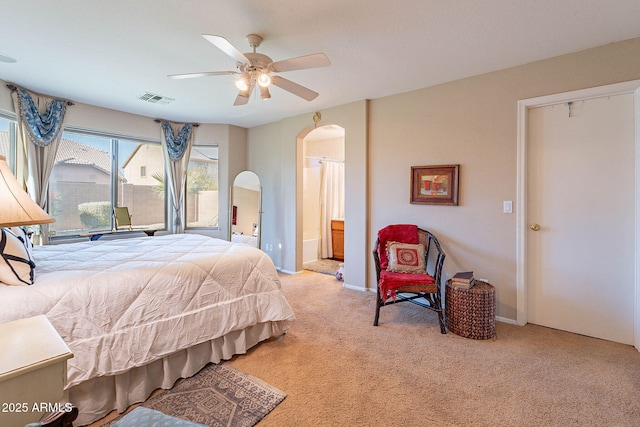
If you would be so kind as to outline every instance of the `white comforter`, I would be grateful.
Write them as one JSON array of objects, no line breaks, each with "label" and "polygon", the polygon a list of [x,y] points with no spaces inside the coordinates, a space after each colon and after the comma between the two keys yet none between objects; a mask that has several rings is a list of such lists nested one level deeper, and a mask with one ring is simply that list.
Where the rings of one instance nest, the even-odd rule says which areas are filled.
[{"label": "white comforter", "polygon": [[34,258],[37,265],[35,283],[30,286],[0,286],[0,323],[44,313],[74,353],[68,364],[68,387],[98,376],[118,374],[194,345],[261,322],[281,321],[274,333],[283,332],[295,317],[281,290],[280,282],[271,259],[259,249],[198,235],[174,235],[56,245],[34,248]]}]

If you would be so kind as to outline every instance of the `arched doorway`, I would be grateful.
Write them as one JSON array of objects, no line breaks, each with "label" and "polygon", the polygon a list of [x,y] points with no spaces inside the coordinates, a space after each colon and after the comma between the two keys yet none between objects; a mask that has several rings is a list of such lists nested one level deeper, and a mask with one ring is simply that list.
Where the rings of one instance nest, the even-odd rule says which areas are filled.
[{"label": "arched doorway", "polygon": [[321,124],[302,133],[298,140],[302,152],[298,166],[301,179],[302,230],[298,239],[298,246],[302,254],[300,258],[302,268],[328,274],[335,274],[339,266],[344,260],[344,230],[345,218],[344,209],[345,129],[335,124]]}]

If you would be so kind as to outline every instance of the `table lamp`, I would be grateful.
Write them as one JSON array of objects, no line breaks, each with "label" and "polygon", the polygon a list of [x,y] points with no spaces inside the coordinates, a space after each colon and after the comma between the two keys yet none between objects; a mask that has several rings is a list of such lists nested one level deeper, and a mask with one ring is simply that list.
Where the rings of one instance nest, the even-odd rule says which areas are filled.
[{"label": "table lamp", "polygon": [[42,224],[52,223],[56,220],[50,216],[32,200],[30,196],[24,191],[13,175],[7,163],[5,157],[0,155],[0,227],[7,227]]}]

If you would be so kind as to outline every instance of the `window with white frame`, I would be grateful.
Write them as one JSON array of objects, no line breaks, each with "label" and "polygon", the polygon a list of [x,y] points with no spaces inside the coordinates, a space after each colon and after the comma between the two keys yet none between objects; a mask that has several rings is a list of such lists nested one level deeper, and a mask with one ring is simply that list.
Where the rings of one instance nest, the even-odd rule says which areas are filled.
[{"label": "window with white frame", "polygon": [[[71,236],[91,232],[108,231],[114,228],[112,213],[114,206],[126,206],[129,210],[134,228],[159,230],[166,229],[166,197],[164,154],[160,142],[140,141],[92,132],[69,130],[63,132],[49,184],[48,199],[48,211],[56,220],[50,227],[52,236]],[[186,228],[215,228],[219,227],[218,212],[218,145],[196,145],[192,147],[187,175],[186,192]],[[16,121],[0,115],[0,151],[15,174],[16,150]]]}]

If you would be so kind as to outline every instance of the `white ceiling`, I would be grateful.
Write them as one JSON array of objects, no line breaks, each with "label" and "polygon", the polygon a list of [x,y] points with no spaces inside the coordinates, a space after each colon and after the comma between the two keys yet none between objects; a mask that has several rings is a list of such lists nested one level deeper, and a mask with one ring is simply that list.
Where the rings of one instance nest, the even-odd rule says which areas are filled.
[{"label": "white ceiling", "polygon": [[[16,63],[0,62],[0,78],[35,91],[81,102],[157,118],[204,123],[225,123],[249,127],[360,100],[373,99],[640,36],[640,0],[342,0],[22,0],[0,0],[0,53],[17,59]],[[201,34],[222,35],[242,52],[251,51],[244,37],[253,32],[265,38],[258,50],[276,61],[323,51],[332,63],[332,67],[288,72],[281,75],[321,93],[310,103],[278,88],[271,89],[272,99],[252,98],[248,105],[232,107],[236,94],[232,75],[183,80],[168,79],[168,74],[235,69],[235,62],[203,38]],[[170,105],[148,104],[136,98],[146,91],[176,99]]]}]

